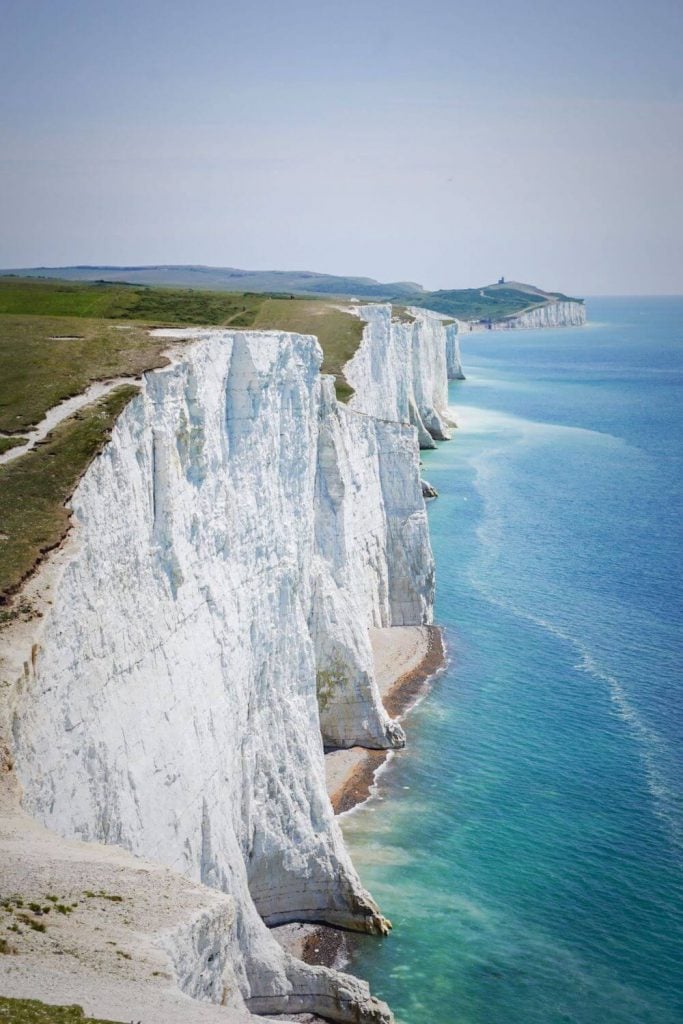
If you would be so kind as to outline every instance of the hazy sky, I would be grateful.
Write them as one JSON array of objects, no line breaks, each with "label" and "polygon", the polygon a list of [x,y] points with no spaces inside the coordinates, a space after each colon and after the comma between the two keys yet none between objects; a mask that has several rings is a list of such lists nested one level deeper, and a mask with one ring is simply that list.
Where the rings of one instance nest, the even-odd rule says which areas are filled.
[{"label": "hazy sky", "polygon": [[260,269],[304,269],[418,281],[431,288],[472,286],[505,276],[580,294],[683,291],[683,0],[491,0],[376,0],[290,0],[106,0],[0,0],[0,267],[82,263],[202,263]]}]

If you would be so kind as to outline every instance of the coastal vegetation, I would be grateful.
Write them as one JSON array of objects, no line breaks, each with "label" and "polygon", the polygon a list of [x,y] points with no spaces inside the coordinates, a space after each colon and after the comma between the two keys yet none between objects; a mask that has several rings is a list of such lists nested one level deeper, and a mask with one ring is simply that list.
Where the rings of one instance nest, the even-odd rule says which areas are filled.
[{"label": "coastal vegetation", "polygon": [[29,314],[51,316],[66,316],[167,323],[226,325],[246,313],[244,326],[250,325],[250,312],[258,310],[264,296],[248,293],[222,293],[181,289],[140,287],[106,282],[80,283],[46,280],[0,278],[0,314]]},{"label": "coastal vegetation", "polygon": [[42,444],[0,467],[0,603],[6,602],[45,554],[59,544],[69,529],[69,513],[65,505],[86,467],[103,447],[120,412],[137,391],[134,385],[123,385],[56,426]]},{"label": "coastal vegetation", "polygon": [[[218,297],[230,296],[236,300],[245,293],[257,301],[259,295],[276,292],[299,296],[320,297],[325,295],[341,298],[347,297],[429,308],[463,320],[499,320],[554,301],[583,302],[558,292],[551,292],[515,281],[500,279],[499,283],[473,288],[430,291],[413,282],[381,283],[373,279],[300,272],[246,271],[237,269],[196,266],[152,266],[148,267],[85,267],[45,268],[13,272],[28,274],[39,283],[51,283],[48,278],[66,277],[72,282],[90,282],[103,286],[107,282],[117,282],[116,287],[131,294],[119,300],[125,308],[141,300],[135,294],[145,290],[144,302],[156,301],[149,292],[165,292],[167,305],[173,305],[171,294],[180,287],[201,289],[196,295],[211,293]],[[140,285],[163,285],[164,289],[141,289]],[[203,297],[199,304],[208,302]],[[217,309],[222,309],[219,298]]]},{"label": "coastal vegetation", "polygon": [[80,394],[95,381],[128,376],[134,378],[145,370],[164,365],[165,361],[161,354],[167,343],[150,337],[147,331],[137,325],[128,325],[126,330],[117,330],[110,321],[73,316],[0,315],[0,431],[12,435],[24,433],[43,419],[47,411],[66,399]]},{"label": "coastal vegetation", "polygon": [[0,455],[13,448],[24,444],[27,440],[27,438],[20,436],[16,436],[6,437],[0,436]]},{"label": "coastal vegetation", "polygon": [[321,712],[325,710],[330,701],[336,693],[342,691],[348,682],[348,671],[342,659],[337,656],[331,663],[328,669],[318,669],[316,676],[316,691],[319,705]]},{"label": "coastal vegetation", "polygon": [[49,1005],[37,1000],[27,999],[15,999],[0,996],[0,1022],[5,1021],[15,1024],[115,1024],[115,1022],[99,1020],[86,1016],[80,1006],[61,1006]]},{"label": "coastal vegetation", "polygon": [[462,320],[486,320],[497,321],[535,307],[545,305],[549,300],[572,302],[582,302],[582,300],[571,298],[560,293],[544,293],[537,290],[518,287],[491,286],[483,288],[435,291],[423,296],[418,296],[412,301],[413,305],[431,309]]},{"label": "coastal vegetation", "polygon": [[340,369],[353,354],[362,337],[362,321],[323,299],[304,299],[261,294],[201,292],[191,290],[129,287],[117,284],[98,284],[0,278],[0,431],[12,434],[36,423],[60,401],[81,393],[92,382],[118,376],[133,376],[166,363],[162,353],[169,342],[149,336],[149,327],[190,325],[289,330],[317,334],[324,352],[323,372],[334,374],[343,398],[350,393]]}]

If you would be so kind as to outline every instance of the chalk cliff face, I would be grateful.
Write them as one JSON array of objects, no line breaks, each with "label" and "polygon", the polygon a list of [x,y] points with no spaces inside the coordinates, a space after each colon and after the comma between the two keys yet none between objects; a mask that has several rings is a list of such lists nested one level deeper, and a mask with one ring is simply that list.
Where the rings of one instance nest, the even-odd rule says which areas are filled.
[{"label": "chalk cliff face", "polygon": [[568,326],[583,326],[586,321],[586,312],[584,303],[567,301],[560,301],[547,304],[492,324],[493,329],[523,328],[528,329]]},{"label": "chalk cliff face", "polygon": [[322,733],[326,746],[344,747],[359,744],[372,747],[403,746],[403,730],[386,716],[375,684],[368,627],[431,623],[434,582],[434,572],[424,503],[419,481],[419,462],[414,429],[397,423],[382,421],[337,404],[331,378],[323,382],[321,424],[316,482],[316,548],[312,624],[317,663],[317,682]]},{"label": "chalk cliff face", "polygon": [[[315,338],[274,332],[203,332],[170,367],[147,375],[142,393],[124,411],[105,450],[88,469],[72,500],[75,526],[55,582],[52,605],[36,628],[16,687],[10,747],[28,811],[62,835],[117,844],[234,896],[235,916],[220,962],[230,962],[243,1004],[256,1013],[316,1012],[340,1021],[389,1021],[390,1013],[359,980],[294,960],[273,940],[266,925],[309,919],[379,933],[387,926],[350,863],[325,790],[321,734],[328,745],[401,746],[404,734],[383,710],[374,679],[367,627],[431,622],[434,576],[415,437],[447,436],[446,338],[438,317],[420,312],[414,324],[397,324],[388,307],[363,307],[369,326],[348,375],[357,392],[348,408],[336,404],[331,380],[319,376],[321,352]],[[219,1002],[225,995],[222,974],[204,970],[191,994]]]},{"label": "chalk cliff face", "polygon": [[465,376],[462,366],[459,339],[460,321],[454,323],[448,324],[445,329],[445,340],[447,375],[449,380],[464,380]]},{"label": "chalk cliff face", "polygon": [[351,409],[383,419],[408,423],[417,428],[420,448],[434,448],[436,440],[449,439],[452,424],[448,417],[447,372],[443,315],[416,308],[409,308],[410,323],[392,319],[391,307],[379,305],[358,307],[358,315],[367,322],[360,347],[344,369],[346,379],[356,391],[348,404]]}]

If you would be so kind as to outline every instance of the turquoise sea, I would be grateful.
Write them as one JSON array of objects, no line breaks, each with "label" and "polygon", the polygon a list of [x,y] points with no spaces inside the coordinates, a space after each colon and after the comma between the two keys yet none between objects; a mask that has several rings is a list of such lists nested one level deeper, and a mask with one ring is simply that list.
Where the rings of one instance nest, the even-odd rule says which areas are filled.
[{"label": "turquoise sea", "polygon": [[683,298],[605,298],[588,301],[589,325],[582,329],[465,335],[462,345],[467,381],[452,383],[449,397],[461,426],[453,441],[424,456],[424,473],[441,493],[429,510],[438,577],[436,621],[445,627],[450,664],[406,722],[409,747],[380,774],[377,798],[341,819],[357,867],[395,929],[387,939],[359,938],[351,967],[388,1001],[403,1024],[680,1024],[683,1020],[683,660],[681,656],[683,473]]}]

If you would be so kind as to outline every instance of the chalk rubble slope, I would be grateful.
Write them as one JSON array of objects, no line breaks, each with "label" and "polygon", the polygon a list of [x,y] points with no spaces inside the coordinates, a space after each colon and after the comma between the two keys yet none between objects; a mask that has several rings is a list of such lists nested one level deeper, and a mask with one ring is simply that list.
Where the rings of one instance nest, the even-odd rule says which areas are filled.
[{"label": "chalk rubble slope", "polygon": [[[10,952],[0,958],[0,990],[3,995],[83,1007],[86,1014],[121,1021],[144,1019],[147,1024],[221,1024],[245,1024],[254,1019],[243,1004],[230,962],[230,937],[235,925],[235,902],[233,897],[188,880],[157,863],[140,859],[117,847],[60,838],[20,810],[10,775],[4,773],[0,790],[0,854],[4,899],[0,914],[3,936],[10,943]],[[34,930],[26,921],[33,921],[41,930]],[[37,915],[31,907],[43,908]]]}]

